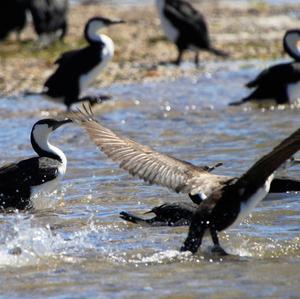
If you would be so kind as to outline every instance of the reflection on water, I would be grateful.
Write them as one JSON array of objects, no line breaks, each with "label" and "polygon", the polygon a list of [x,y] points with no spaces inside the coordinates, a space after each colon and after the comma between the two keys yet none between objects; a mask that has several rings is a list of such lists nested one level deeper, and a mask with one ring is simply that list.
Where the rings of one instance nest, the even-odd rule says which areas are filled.
[{"label": "reflection on water", "polygon": [[[299,196],[294,194],[272,195],[257,208],[254,214],[241,225],[221,235],[221,242],[233,256],[221,259],[210,255],[210,240],[205,238],[202,250],[196,256],[178,252],[187,232],[187,227],[143,227],[127,224],[118,218],[119,211],[125,210],[140,213],[160,203],[186,199],[181,195],[174,194],[158,186],[151,186],[130,177],[113,163],[104,157],[81,130],[75,126],[67,125],[53,134],[52,142],[64,150],[68,158],[68,170],[61,190],[55,194],[39,198],[40,210],[29,213],[0,215],[0,298],[13,297],[80,298],[87,297],[110,298],[166,298],[171,295],[181,298],[248,298],[253,297],[288,298],[299,298],[300,290],[298,282],[300,277]],[[225,163],[216,172],[229,175],[240,175],[258,158],[299,126],[299,110],[290,108],[261,110],[250,108],[228,107],[227,103],[242,97],[247,93],[241,86],[258,72],[259,64],[230,63],[224,64],[211,64],[199,70],[199,76],[166,81],[126,85],[115,85],[105,89],[105,93],[114,95],[115,100],[95,109],[96,116],[107,126],[142,143],[150,145],[161,151],[198,164]],[[32,124],[43,115],[61,113],[64,107],[32,98],[4,99],[0,101],[1,112],[0,135],[1,162],[10,162],[33,154],[29,141],[29,134]],[[289,170],[290,175],[297,177],[300,168]],[[53,206],[49,206],[49,198],[54,200]]]}]

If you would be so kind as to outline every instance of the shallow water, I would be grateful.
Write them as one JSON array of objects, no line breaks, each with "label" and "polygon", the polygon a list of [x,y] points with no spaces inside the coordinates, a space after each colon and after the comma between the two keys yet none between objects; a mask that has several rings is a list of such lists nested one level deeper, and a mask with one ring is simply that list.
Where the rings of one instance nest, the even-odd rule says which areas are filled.
[{"label": "shallow water", "polygon": [[[166,202],[185,200],[184,195],[178,195],[158,186],[151,186],[132,178],[105,157],[90,141],[80,128],[69,124],[54,133],[53,143],[63,149],[68,158],[68,170],[60,191],[55,194],[44,196],[39,199],[40,210],[28,213],[0,215],[0,298],[219,298],[299,298],[300,260],[300,197],[296,194],[286,194],[271,196],[257,207],[253,215],[236,228],[221,234],[221,241],[225,249],[236,256],[220,259],[211,255],[209,250],[210,240],[206,239],[200,252],[194,256],[177,252],[188,232],[186,227],[143,227],[127,224],[117,217],[124,210],[141,213],[156,205]],[[199,76],[173,80],[124,85],[117,84],[100,91],[114,95],[115,100],[98,107],[94,112],[103,124],[144,144],[150,145],[161,151],[198,164],[210,164],[221,161],[225,164],[215,171],[222,174],[240,175],[257,159],[299,126],[299,109],[263,109],[227,107],[228,102],[241,98],[247,92],[242,86],[265,65],[254,61],[247,62],[211,64],[199,69]],[[63,110],[61,106],[31,98],[0,99],[0,150],[2,163],[33,155],[29,140],[29,133],[34,122],[42,117],[59,113]],[[300,167],[287,171],[290,176],[298,177]],[[191,66],[186,63],[183,68]]]},{"label": "shallow water", "polygon": [[[151,4],[155,2],[155,0],[142,0],[144,1],[138,0],[91,0],[94,2],[104,3],[108,4],[117,5],[146,5]],[[260,2],[265,3],[272,5],[278,5],[297,4],[299,0],[263,0]],[[86,0],[70,0],[70,4],[82,3],[86,2]],[[250,2],[253,0],[235,0],[235,2],[240,3]],[[210,0],[201,0],[201,2],[208,1],[212,1]],[[222,0],[217,0],[214,2],[222,2]],[[195,3],[198,1],[194,1]]]}]

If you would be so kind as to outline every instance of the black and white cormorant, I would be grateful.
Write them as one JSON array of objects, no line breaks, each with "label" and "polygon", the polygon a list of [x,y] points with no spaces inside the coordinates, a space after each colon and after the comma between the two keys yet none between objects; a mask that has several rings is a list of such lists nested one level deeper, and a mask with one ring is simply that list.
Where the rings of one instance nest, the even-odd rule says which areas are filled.
[{"label": "black and white cormorant", "polygon": [[26,1],[22,0],[1,0],[0,3],[0,41],[5,39],[11,31],[16,31],[18,39],[20,38],[20,33],[26,25],[26,13],[27,5]]},{"label": "black and white cormorant", "polygon": [[240,178],[230,181],[211,193],[209,197],[200,204],[193,216],[189,229],[188,235],[181,249],[183,251],[190,251],[194,254],[201,245],[204,234],[209,233],[214,244],[214,249],[221,254],[227,254],[220,246],[218,237],[218,233],[239,223],[245,217],[249,215],[257,205],[261,201],[265,198],[268,193],[274,176],[274,172],[289,158],[300,149],[300,128],[292,134],[284,140],[268,154],[264,156],[258,161],[243,175]]},{"label": "black and white cormorant", "polygon": [[68,119],[64,120],[44,119],[35,123],[31,132],[31,143],[34,150],[38,155],[38,156],[0,167],[0,209],[17,209],[22,210],[34,207],[34,196],[42,192],[46,192],[53,191],[66,172],[67,160],[65,154],[58,148],[49,143],[48,139],[50,134],[59,127],[72,121]]},{"label": "black and white cormorant", "polygon": [[264,70],[252,81],[246,84],[246,87],[251,88],[255,88],[252,93],[239,101],[230,103],[233,106],[242,104],[253,101],[259,103],[269,100],[275,101],[278,104],[295,103],[293,102],[299,103],[300,97],[300,30],[291,30],[286,32],[283,41],[284,49],[294,60],[293,62],[277,64]]},{"label": "black and white cormorant", "polygon": [[28,8],[32,16],[33,24],[35,31],[41,39],[47,39],[47,41],[51,41],[60,38],[62,39],[65,35],[67,31],[67,24],[68,0],[25,0],[28,1]]},{"label": "black and white cormorant", "polygon": [[[75,113],[70,117],[85,129],[95,144],[109,157],[118,163],[121,168],[151,184],[157,184],[168,188],[178,193],[187,193],[194,204],[199,204],[217,190],[238,180],[237,177],[224,176],[211,173],[213,169],[222,163],[219,163],[212,167],[202,166],[196,166],[188,162],[180,160],[171,156],[162,154],[127,138],[119,135],[106,128],[96,121],[90,112],[86,108],[86,112]],[[274,180],[274,186],[272,192],[298,191],[300,187],[299,182],[292,179],[280,177]],[[290,159],[287,166],[298,164],[298,160]]]},{"label": "black and white cormorant", "polygon": [[94,17],[88,21],[85,27],[84,35],[89,45],[81,49],[63,53],[60,58],[55,61],[58,67],[54,73],[48,78],[44,85],[44,90],[42,93],[46,99],[66,104],[68,111],[72,104],[84,101],[89,101],[92,105],[106,99],[106,97],[89,96],[81,97],[80,96],[84,89],[88,87],[102,70],[106,67],[107,63],[111,60],[114,54],[114,44],[109,36],[102,34],[97,34],[98,30],[104,27],[122,23],[125,21],[121,20],[112,20],[100,17]]},{"label": "black and white cormorant", "polygon": [[167,38],[172,42],[176,44],[178,51],[178,56],[175,62],[178,66],[181,62],[182,56],[185,50],[192,50],[196,52],[195,57],[195,64],[199,65],[199,50],[207,51],[222,57],[226,57],[229,55],[221,50],[219,50],[213,47],[210,40],[207,25],[203,15],[194,8],[193,8],[191,4],[184,0],[156,0],[156,4],[158,11],[162,27]]}]

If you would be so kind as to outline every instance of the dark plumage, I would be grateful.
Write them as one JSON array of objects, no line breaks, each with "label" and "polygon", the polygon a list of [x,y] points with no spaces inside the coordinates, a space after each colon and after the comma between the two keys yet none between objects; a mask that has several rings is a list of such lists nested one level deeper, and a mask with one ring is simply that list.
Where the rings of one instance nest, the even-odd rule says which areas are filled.
[{"label": "dark plumage", "polygon": [[300,57],[300,30],[298,29],[291,29],[286,32],[284,37],[283,40],[283,46],[286,53],[296,61],[299,61]]},{"label": "dark plumage", "polygon": [[102,27],[123,23],[125,21],[117,20],[111,20],[104,18],[97,17],[89,20],[85,28],[85,37],[89,45],[81,49],[70,51],[62,54],[55,62],[58,66],[56,70],[47,80],[44,85],[44,90],[42,94],[48,99],[58,102],[63,102],[69,111],[72,104],[84,101],[88,101],[92,104],[108,99],[110,97],[94,97],[90,96],[84,97],[79,97],[83,91],[97,76],[112,58],[114,53],[114,45],[112,40],[106,35],[98,35],[97,32]]},{"label": "dark plumage", "polygon": [[[87,132],[92,140],[108,157],[117,162],[121,168],[151,184],[157,184],[168,188],[176,192],[187,193],[195,204],[201,204],[202,201],[225,186],[234,184],[240,178],[216,175],[210,172],[213,168],[204,166],[200,167],[173,157],[156,152],[150,148],[137,143],[125,137],[119,135],[106,128],[93,119],[93,117],[87,110],[86,113],[74,113],[71,117],[74,121],[79,123]],[[279,178],[273,181],[276,182],[276,187],[274,192],[282,192],[299,190],[300,186],[300,182],[286,178]],[[142,220],[134,215],[124,212],[122,215],[125,220],[137,222]],[[298,163],[298,161],[291,159],[288,164]],[[167,211],[170,213],[167,217],[172,217],[172,208]],[[185,208],[181,205],[182,214]],[[149,222],[155,223],[155,218]],[[261,178],[259,173],[256,178]],[[169,222],[167,218],[164,223]],[[175,213],[177,218],[180,215]],[[163,207],[167,208],[168,204]]]},{"label": "dark plumage", "polygon": [[264,70],[253,80],[246,84],[246,87],[251,88],[255,88],[252,93],[239,101],[230,103],[230,105],[240,105],[247,102],[252,101],[262,102],[266,100],[273,100],[278,104],[282,104],[294,102],[298,102],[300,98],[300,53],[298,49],[300,41],[300,34],[295,34],[295,30],[286,32],[283,41],[285,51],[291,55],[295,60],[294,62],[278,64],[270,67]]},{"label": "dark plumage", "polygon": [[[145,214],[153,213],[157,215],[152,218],[148,219],[144,219],[133,214],[124,211],[120,213],[120,216],[123,220],[137,224],[145,224],[155,226],[175,226],[190,225],[193,214],[197,209],[198,205],[202,202],[201,197],[197,204],[194,200],[193,203],[176,202],[174,203],[166,203],[154,208]],[[296,192],[300,192],[300,181],[298,180],[287,177],[275,177],[271,184],[269,193],[277,193]]]},{"label": "dark plumage", "polygon": [[63,177],[65,173],[67,160],[63,152],[54,146],[49,144],[48,139],[50,133],[62,125],[71,121],[69,120],[58,121],[51,119],[46,119],[38,121],[33,127],[31,134],[31,140],[32,146],[38,156],[0,167],[0,209],[15,209],[24,210],[32,207],[32,196],[42,191],[52,191],[57,181]]},{"label": "dark plumage", "polygon": [[274,100],[278,104],[282,104],[290,102],[290,100],[296,100],[298,99],[293,97],[292,89],[289,90],[289,86],[292,88],[293,84],[296,84],[300,82],[300,62],[293,62],[291,63],[285,63],[273,66],[264,70],[252,81],[251,81],[245,85],[249,88],[255,88],[255,90],[248,96],[237,102],[230,103],[230,105],[239,105],[251,101],[256,100],[254,101]]},{"label": "dark plumage", "polygon": [[60,165],[60,162],[51,158],[45,157],[35,157],[5,166],[0,168],[0,208],[5,209],[10,208],[22,210],[26,208],[30,208],[30,199],[32,186],[37,186],[42,184],[45,182],[50,181],[56,178],[58,174],[57,170]]},{"label": "dark plumage", "polygon": [[192,218],[193,214],[196,210],[198,205],[190,203],[178,202],[174,202],[176,203],[171,203],[165,204],[155,207],[151,210],[145,213],[146,214],[152,213],[156,215],[152,218],[148,219],[143,219],[130,213],[124,212],[124,211],[120,213],[120,217],[124,220],[138,224],[146,224],[154,226],[174,226],[189,225]]},{"label": "dark plumage", "polygon": [[63,38],[67,31],[67,20],[68,4],[68,0],[26,0],[30,2],[29,3],[28,8],[32,15],[33,22],[34,28],[39,37],[44,36],[54,35],[54,37],[58,37]]},{"label": "dark plumage", "polygon": [[4,40],[8,35],[10,32],[15,31],[17,32],[18,36],[26,24],[26,11],[27,5],[25,0],[1,0],[0,3],[0,40]]},{"label": "dark plumage", "polygon": [[217,252],[226,254],[220,246],[217,233],[226,229],[240,222],[242,218],[248,215],[255,207],[268,193],[273,176],[274,171],[296,152],[300,149],[300,128],[284,140],[268,154],[263,157],[257,162],[243,175],[235,181],[231,181],[212,192],[208,198],[199,205],[193,216],[188,235],[182,248],[183,251],[190,251],[195,253],[201,245],[204,234],[209,231]]},{"label": "dark plumage", "polygon": [[195,59],[195,63],[197,66],[199,62],[198,51],[201,50],[207,51],[219,56],[226,57],[229,55],[223,51],[217,49],[212,46],[210,40],[207,25],[203,15],[195,9],[193,8],[191,4],[184,0],[156,0],[156,3],[162,26],[168,39],[176,44],[178,51],[178,56],[175,64],[180,64],[182,58],[183,52],[189,49],[196,52]]}]

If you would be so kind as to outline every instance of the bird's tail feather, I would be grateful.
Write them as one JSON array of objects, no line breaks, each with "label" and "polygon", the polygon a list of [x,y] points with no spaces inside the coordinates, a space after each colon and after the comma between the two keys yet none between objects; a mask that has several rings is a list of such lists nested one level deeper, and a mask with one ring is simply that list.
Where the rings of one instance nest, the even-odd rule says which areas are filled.
[{"label": "bird's tail feather", "polygon": [[251,99],[248,97],[246,97],[240,100],[241,101],[231,102],[229,104],[229,106],[238,106],[243,104],[249,101]]},{"label": "bird's tail feather", "polygon": [[209,50],[210,52],[217,56],[223,57],[226,58],[230,56],[229,53],[226,52],[215,48],[214,47],[210,47]]}]

